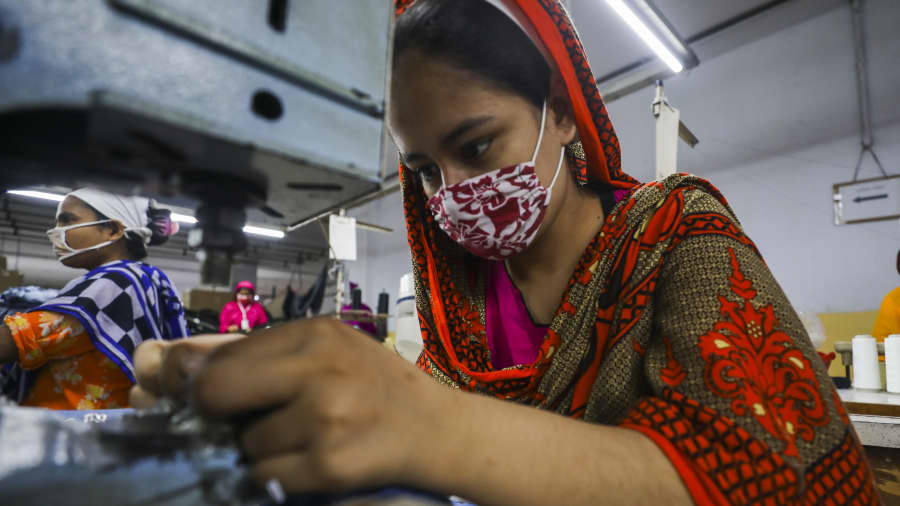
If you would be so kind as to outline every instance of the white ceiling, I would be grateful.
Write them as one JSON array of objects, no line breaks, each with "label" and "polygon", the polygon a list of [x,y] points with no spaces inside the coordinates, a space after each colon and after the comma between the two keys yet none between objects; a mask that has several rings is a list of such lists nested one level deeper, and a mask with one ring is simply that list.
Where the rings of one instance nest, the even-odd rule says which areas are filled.
[{"label": "white ceiling", "polygon": [[[682,121],[701,139],[696,151],[682,143],[679,148],[680,170],[702,174],[841,137],[854,135],[859,131],[850,12],[848,6],[842,5],[706,60],[696,68],[666,81],[666,93],[672,105],[681,110]],[[866,0],[866,26],[873,121],[876,126],[900,122],[900,2],[893,0]],[[602,0],[571,0],[573,15],[597,77],[649,54]],[[654,90],[648,88],[615,101],[608,107],[621,141],[625,169],[643,180],[652,178],[654,161],[654,123],[649,109]],[[712,1],[690,0],[657,0],[658,7],[684,37],[764,2],[745,0]],[[880,139],[876,142],[900,142],[900,139]]]},{"label": "white ceiling", "polygon": [[[604,0],[568,0],[569,8],[586,50],[596,78],[598,78],[643,58],[649,57],[653,54],[634,33],[625,25]],[[718,24],[752,10],[760,5],[765,4],[769,0],[656,0],[655,4],[681,36],[687,39]]]},{"label": "white ceiling", "polygon": [[684,38],[689,38],[698,33],[718,24],[771,2],[768,0],[654,0],[654,3]]}]

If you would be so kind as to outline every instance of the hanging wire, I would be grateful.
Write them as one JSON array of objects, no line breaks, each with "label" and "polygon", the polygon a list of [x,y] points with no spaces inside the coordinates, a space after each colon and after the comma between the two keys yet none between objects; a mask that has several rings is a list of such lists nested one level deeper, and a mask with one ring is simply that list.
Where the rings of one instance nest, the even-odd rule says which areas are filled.
[{"label": "hanging wire", "polygon": [[[343,287],[344,281],[344,263],[337,259],[337,255],[330,241],[329,234],[321,220],[316,220],[329,246],[333,260],[328,273],[328,278],[336,280],[335,305],[335,313],[339,315],[344,298],[344,291]],[[330,260],[326,260],[328,263]]]},{"label": "hanging wire", "polygon": [[865,37],[862,0],[851,0],[852,22],[855,56],[857,84],[857,92],[860,128],[860,153],[855,167],[853,181],[857,181],[865,153],[869,152],[884,177],[888,176],[874,149],[874,141],[871,123],[871,103],[869,91],[869,85]]},{"label": "hanging wire", "polygon": [[325,240],[328,245],[330,251],[332,256],[336,261],[337,255],[331,244],[329,234],[321,220],[322,219],[316,220],[316,221],[319,226]]}]

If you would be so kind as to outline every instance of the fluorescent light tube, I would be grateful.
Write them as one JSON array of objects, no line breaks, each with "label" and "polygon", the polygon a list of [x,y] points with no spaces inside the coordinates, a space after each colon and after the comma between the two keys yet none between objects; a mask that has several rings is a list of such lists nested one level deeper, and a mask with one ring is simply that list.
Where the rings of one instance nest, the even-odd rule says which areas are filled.
[{"label": "fluorescent light tube", "polygon": [[281,239],[285,238],[285,234],[283,231],[279,230],[249,225],[243,227],[244,233],[248,234]]},{"label": "fluorescent light tube", "polygon": [[622,0],[606,0],[607,2],[626,23],[653,51],[673,72],[677,74],[683,70],[683,65],[674,55],[637,16]]},{"label": "fluorescent light tube", "polygon": [[[247,234],[260,236],[279,239],[283,239],[285,237],[285,233],[280,230],[250,225],[243,226],[243,232]],[[189,215],[173,212],[171,215],[171,219],[177,222],[189,224],[197,224],[198,220],[194,217]]]},{"label": "fluorescent light tube", "polygon": [[[260,236],[279,239],[283,239],[285,236],[285,231],[251,225],[243,226],[243,232],[247,234]],[[177,222],[189,224],[197,224],[198,220],[194,216],[173,212],[171,215],[171,219]]]},{"label": "fluorescent light tube", "polygon": [[39,191],[25,190],[10,190],[6,193],[13,195],[39,199],[59,202],[64,200],[65,196],[63,195],[46,192]]},{"label": "fluorescent light tube", "polygon": [[172,212],[170,216],[171,220],[176,222],[188,224],[196,224],[198,220],[194,217],[189,215],[178,213]]},{"label": "fluorescent light tube", "polygon": [[[24,190],[9,190],[7,193],[12,195],[54,201],[58,202],[64,200],[65,196],[63,195],[40,191]],[[285,237],[284,231],[250,225],[246,225],[243,229],[244,233],[248,234],[280,239]],[[170,216],[173,221],[181,223],[191,224],[195,224],[199,221],[195,217],[190,215],[172,212]]]}]

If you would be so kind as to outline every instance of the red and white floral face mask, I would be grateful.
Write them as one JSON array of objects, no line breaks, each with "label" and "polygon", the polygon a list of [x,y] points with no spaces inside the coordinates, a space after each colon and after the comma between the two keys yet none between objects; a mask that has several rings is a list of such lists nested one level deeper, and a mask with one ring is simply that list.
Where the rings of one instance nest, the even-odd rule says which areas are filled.
[{"label": "red and white floral face mask", "polygon": [[503,168],[448,186],[443,186],[427,203],[439,225],[453,240],[477,256],[494,260],[500,260],[514,255],[524,250],[531,244],[538,232],[551,198],[552,189],[560,172],[565,148],[561,148],[558,168],[548,188],[542,186],[534,168],[543,136],[546,117],[546,101],[543,106],[539,138],[531,160],[517,165]]}]

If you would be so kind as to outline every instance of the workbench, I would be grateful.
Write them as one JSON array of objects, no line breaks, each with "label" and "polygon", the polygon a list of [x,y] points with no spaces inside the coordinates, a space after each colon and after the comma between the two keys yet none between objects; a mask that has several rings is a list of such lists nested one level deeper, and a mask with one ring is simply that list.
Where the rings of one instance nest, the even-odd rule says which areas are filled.
[{"label": "workbench", "polygon": [[884,503],[900,505],[900,394],[852,389],[838,389],[840,398],[863,445]]}]

